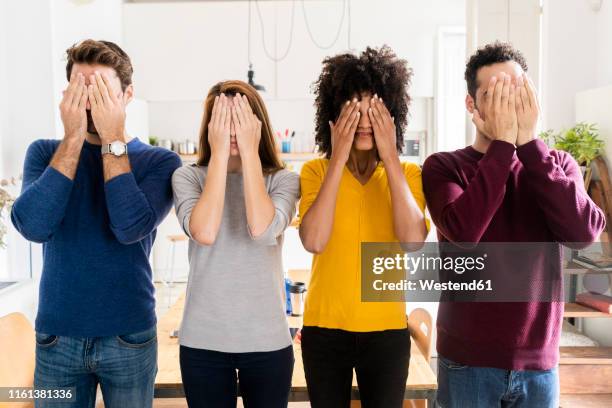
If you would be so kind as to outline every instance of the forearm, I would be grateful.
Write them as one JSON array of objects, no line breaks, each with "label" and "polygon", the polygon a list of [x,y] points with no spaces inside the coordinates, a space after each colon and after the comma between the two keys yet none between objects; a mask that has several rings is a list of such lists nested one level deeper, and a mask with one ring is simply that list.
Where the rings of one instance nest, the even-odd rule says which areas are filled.
[{"label": "forearm", "polygon": [[266,190],[260,158],[257,154],[249,156],[242,157],[242,165],[244,184],[244,193],[248,227],[253,237],[258,237],[270,226],[275,214],[275,206]]},{"label": "forearm", "polygon": [[105,182],[109,181],[118,176],[124,174],[131,172],[131,168],[128,156],[127,154],[118,157],[112,154],[103,154],[103,168],[104,178]]},{"label": "forearm", "polygon": [[71,180],[74,180],[80,157],[83,146],[83,138],[65,138],[62,140],[53,156],[49,165]]},{"label": "forearm", "polygon": [[556,158],[552,156],[547,146],[541,140],[535,140],[517,149],[517,154],[529,176],[528,178],[538,204],[541,208],[548,225],[555,235],[557,239],[563,242],[589,243],[596,239],[605,225],[605,217],[603,213],[594,203],[588,195],[584,188],[581,172],[575,163],[566,163],[567,170],[563,168]]},{"label": "forearm", "polygon": [[315,253],[319,253],[323,251],[329,240],[333,227],[336,201],[344,165],[341,161],[336,160],[332,157],[329,163],[329,166],[318,194],[312,205],[303,217],[300,223],[300,227],[299,231],[301,240],[305,248],[310,252]]},{"label": "forearm", "polygon": [[189,223],[189,229],[194,240],[204,245],[212,245],[216,238],[221,224],[224,206],[225,190],[227,175],[227,157],[219,157],[213,154],[210,160],[206,180],[202,194],[192,211]]},{"label": "forearm", "polygon": [[395,234],[400,242],[413,243],[424,242],[427,232],[424,215],[413,196],[408,185],[402,169],[399,157],[395,156],[392,159],[385,161],[385,165],[391,196]]}]

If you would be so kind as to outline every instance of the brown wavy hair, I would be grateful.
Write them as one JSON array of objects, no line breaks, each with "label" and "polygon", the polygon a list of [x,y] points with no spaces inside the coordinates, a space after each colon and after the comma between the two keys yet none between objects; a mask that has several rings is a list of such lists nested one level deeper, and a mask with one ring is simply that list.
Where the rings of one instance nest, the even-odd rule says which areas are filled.
[{"label": "brown wavy hair", "polygon": [[280,159],[277,150],[274,135],[268,113],[262,98],[254,88],[245,82],[237,80],[230,80],[217,83],[210,90],[204,102],[204,109],[199,136],[199,155],[197,164],[201,166],[207,166],[211,157],[211,148],[208,139],[208,125],[211,118],[215,97],[223,93],[229,96],[233,96],[237,93],[246,96],[251,107],[254,113],[262,123],[261,130],[261,137],[258,151],[264,172],[274,172],[285,167]]},{"label": "brown wavy hair", "polygon": [[100,41],[89,39],[75,44],[66,50],[67,57],[66,74],[69,82],[74,63],[93,65],[97,64],[110,67],[115,70],[120,81],[123,92],[132,82],[133,68],[129,56],[115,43],[108,41]]}]

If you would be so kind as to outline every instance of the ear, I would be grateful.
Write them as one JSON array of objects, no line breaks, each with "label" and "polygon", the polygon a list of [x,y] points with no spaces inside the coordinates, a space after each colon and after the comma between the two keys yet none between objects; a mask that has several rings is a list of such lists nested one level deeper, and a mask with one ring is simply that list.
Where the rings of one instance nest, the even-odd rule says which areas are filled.
[{"label": "ear", "polygon": [[126,105],[130,103],[134,97],[134,89],[132,84],[130,84],[125,90],[123,93],[124,103]]},{"label": "ear", "polygon": [[471,114],[473,114],[475,109],[476,109],[475,102],[471,95],[467,94],[466,96],[465,103],[467,111]]}]

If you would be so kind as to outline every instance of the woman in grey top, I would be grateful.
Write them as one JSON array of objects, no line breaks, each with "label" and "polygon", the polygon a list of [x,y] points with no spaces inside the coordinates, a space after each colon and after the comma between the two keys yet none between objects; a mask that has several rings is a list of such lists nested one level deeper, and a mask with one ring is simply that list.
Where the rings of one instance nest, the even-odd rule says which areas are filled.
[{"label": "woman in grey top", "polygon": [[206,99],[200,137],[200,151],[197,165],[183,167],[176,171],[172,179],[177,217],[182,227],[190,238],[189,247],[190,270],[184,315],[180,331],[180,358],[182,379],[188,404],[192,407],[236,407],[238,379],[245,407],[287,407],[294,361],[285,308],[281,251],[284,231],[294,215],[300,189],[298,175],[284,169],[276,152],[272,129],[263,101],[255,89],[242,81],[226,81],[213,86]]}]

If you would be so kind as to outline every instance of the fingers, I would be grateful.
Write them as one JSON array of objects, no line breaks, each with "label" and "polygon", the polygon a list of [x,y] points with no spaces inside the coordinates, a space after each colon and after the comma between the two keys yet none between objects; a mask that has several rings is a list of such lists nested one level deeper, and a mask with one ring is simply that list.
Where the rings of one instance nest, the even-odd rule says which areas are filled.
[{"label": "fingers", "polygon": [[244,111],[249,113],[252,114],[253,112],[252,108],[250,104],[246,95],[242,95],[242,97],[241,99],[243,103]]},{"label": "fingers", "polygon": [[336,122],[337,129],[341,131],[347,127],[347,125],[350,126],[350,122],[354,119],[354,115],[355,111],[359,109],[359,103],[356,97],[351,100],[353,101],[347,101],[344,106],[338,119]]},{"label": "fingers", "polygon": [[70,106],[73,104],[75,91],[78,87],[78,83],[83,75],[80,73],[77,74],[73,71],[68,85],[63,95],[63,102],[66,106]]},{"label": "fingers", "polygon": [[113,90],[110,79],[107,75],[106,73],[99,73],[97,74],[101,77],[105,90],[106,88],[106,95],[108,95],[110,100],[114,103],[118,103],[121,102],[117,97],[113,91]]},{"label": "fingers", "polygon": [[535,86],[530,78],[525,74],[524,75],[524,76],[526,84],[526,88],[529,98],[530,106],[533,108],[538,108],[539,110],[539,105],[536,92],[535,90]]},{"label": "fingers", "polygon": [[354,136],[359,123],[361,113],[357,110],[353,119],[348,128],[348,134],[352,139]]},{"label": "fingers", "polygon": [[217,121],[216,123],[218,127],[226,128],[225,127],[225,125],[227,120],[230,115],[228,111],[229,101],[227,97],[223,94],[222,93],[221,100],[221,105],[217,115]]},{"label": "fingers", "polygon": [[218,109],[220,96],[218,95],[214,97],[213,107],[211,111],[209,123],[213,123],[214,119],[215,121],[217,111]]},{"label": "fingers", "polygon": [[96,97],[94,89],[94,85],[90,84],[87,88],[88,92],[88,99],[90,103],[91,107],[92,110],[97,109],[98,105],[98,101]]},{"label": "fingers", "polygon": [[90,85],[89,85],[93,90],[93,94],[96,100],[96,104],[99,106],[104,104],[103,98],[100,89],[98,85],[97,80],[95,75],[91,75],[90,78]]},{"label": "fingers", "polygon": [[86,110],[88,98],[88,93],[86,85],[84,83],[84,77],[83,79],[83,83],[81,87],[81,96],[78,107],[79,110]]},{"label": "fingers", "polygon": [[378,105],[380,105],[381,104],[376,102],[377,97],[376,95],[371,99],[370,104],[371,105],[368,111],[368,114],[374,128],[381,128],[383,124],[383,122],[379,109]]},{"label": "fingers", "polygon": [[498,79],[496,82],[493,97],[492,108],[496,111],[500,111],[502,105],[501,100],[504,83],[503,79]]},{"label": "fingers", "polygon": [[80,77],[79,75],[78,84],[74,92],[72,102],[72,108],[76,109],[79,108],[83,93],[86,93],[86,89],[84,92],[84,79],[81,75]]},{"label": "fingers", "polygon": [[506,112],[509,107],[509,98],[511,83],[511,77],[508,75],[504,75],[503,84],[501,95],[501,108]]},{"label": "fingers", "polygon": [[473,115],[472,117],[472,121],[476,127],[481,133],[486,134],[485,129],[485,123],[482,119],[477,109],[474,109]]},{"label": "fingers", "polygon": [[98,91],[101,97],[98,101],[98,104],[102,104],[104,105],[111,104],[112,102],[109,95],[108,89],[105,84],[99,72],[95,71],[97,72],[93,75],[95,81],[94,86]]},{"label": "fingers", "polygon": [[229,100],[226,99],[226,105],[224,109],[223,109],[225,113],[225,119],[223,125],[229,135],[231,125],[232,117],[231,107],[230,104]]},{"label": "fingers", "polygon": [[511,84],[509,88],[509,93],[508,106],[509,112],[513,118],[516,118],[517,113],[516,108],[516,88],[515,84]]},{"label": "fingers", "polygon": [[243,101],[241,95],[238,93],[234,96],[233,101],[234,105],[236,109],[236,114],[239,121],[239,125],[242,126],[246,126],[248,120]]},{"label": "fingers", "polygon": [[84,81],[84,76],[81,74],[79,74],[76,79],[73,90],[70,94],[71,101],[69,106],[75,109],[78,108],[83,93]]},{"label": "fingers", "polygon": [[230,110],[231,112],[231,117],[235,127],[239,126],[239,120],[237,112],[236,104],[234,103],[233,103]]},{"label": "fingers", "polygon": [[493,107],[494,99],[494,95],[496,87],[497,82],[497,78],[498,77],[494,76],[490,80],[485,99],[485,103],[486,111],[488,111]]}]

